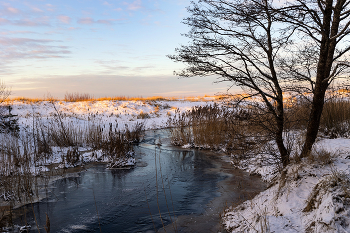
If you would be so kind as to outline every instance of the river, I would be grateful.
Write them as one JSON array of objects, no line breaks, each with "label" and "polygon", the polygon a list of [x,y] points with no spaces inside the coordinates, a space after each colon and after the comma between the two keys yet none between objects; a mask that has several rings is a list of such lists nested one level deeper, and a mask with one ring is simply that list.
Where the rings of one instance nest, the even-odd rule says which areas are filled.
[{"label": "river", "polygon": [[30,232],[41,232],[45,232],[46,214],[49,218],[51,232],[189,232],[225,232],[220,223],[220,215],[226,207],[237,204],[252,197],[264,189],[265,185],[259,178],[238,170],[233,169],[225,156],[210,152],[174,147],[170,145],[168,131],[163,129],[154,131],[147,131],[144,142],[135,147],[137,165],[130,169],[106,169],[104,165],[95,165],[77,173],[73,173],[65,178],[54,181],[49,187],[46,198],[39,202],[21,207],[17,212],[25,213],[14,220],[14,224],[23,225],[28,224],[32,226]]}]

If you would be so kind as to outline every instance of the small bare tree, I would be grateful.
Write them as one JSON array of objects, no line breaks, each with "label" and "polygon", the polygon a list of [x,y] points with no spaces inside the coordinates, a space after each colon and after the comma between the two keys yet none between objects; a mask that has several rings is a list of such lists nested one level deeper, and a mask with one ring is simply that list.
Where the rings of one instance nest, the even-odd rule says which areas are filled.
[{"label": "small bare tree", "polygon": [[12,132],[17,133],[19,129],[17,122],[18,119],[14,119],[15,115],[12,115],[11,112],[12,107],[4,105],[4,103],[11,93],[11,90],[7,87],[3,81],[0,81],[0,132]]},{"label": "small bare tree", "polygon": [[6,109],[3,105],[3,102],[10,96],[11,92],[12,91],[8,88],[6,86],[4,82],[0,80],[0,119],[5,115]]},{"label": "small bare tree", "polygon": [[[338,62],[350,49],[339,42],[345,39],[349,32],[348,27],[350,23],[340,24],[339,21],[348,21],[350,13],[348,9],[349,1],[343,0],[321,0],[295,1],[291,4],[268,0],[201,0],[197,3],[192,2],[192,6],[187,9],[191,15],[184,19],[184,23],[191,27],[190,32],[184,35],[191,39],[191,43],[176,49],[177,54],[167,56],[173,61],[186,63],[187,67],[176,74],[183,77],[202,76],[216,76],[221,81],[229,81],[240,87],[251,96],[259,96],[265,105],[264,110],[258,104],[256,107],[266,111],[266,115],[270,116],[269,125],[265,125],[273,134],[280,153],[281,161],[284,167],[290,163],[290,151],[286,149],[283,137],[285,120],[283,91],[300,91],[308,87],[314,95],[306,139],[302,155],[306,155],[310,152],[318,131],[325,93],[329,85],[347,66],[348,62]],[[315,63],[317,69],[312,73]],[[314,46],[309,49],[308,44]],[[339,52],[333,57],[335,51]]]},{"label": "small bare tree", "polygon": [[11,90],[6,86],[4,82],[0,80],[0,104],[4,102],[10,95],[11,94]]}]

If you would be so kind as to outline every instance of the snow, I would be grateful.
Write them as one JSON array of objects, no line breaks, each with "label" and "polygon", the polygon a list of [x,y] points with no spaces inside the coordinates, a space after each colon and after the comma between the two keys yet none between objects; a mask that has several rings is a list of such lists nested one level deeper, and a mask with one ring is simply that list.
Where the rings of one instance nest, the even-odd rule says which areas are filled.
[{"label": "snow", "polygon": [[[138,122],[145,122],[146,126],[146,129],[152,129],[165,127],[169,115],[173,115],[176,110],[182,112],[189,110],[195,106],[201,106],[215,103],[212,101],[173,101],[118,101],[107,100],[103,101],[92,101],[72,102],[58,101],[54,102],[56,108],[64,117],[67,122],[74,122],[74,124],[83,124],[89,121],[93,121],[105,124],[118,122],[120,127],[124,127],[125,124],[132,125]],[[20,101],[15,101],[10,104],[13,107],[12,114],[18,115],[20,125],[25,128],[32,127],[33,116],[37,116],[44,120],[48,120],[53,118],[57,114],[51,102],[45,101],[34,103],[28,103]],[[142,114],[148,114],[149,118],[142,119]]]},{"label": "snow", "polygon": [[263,180],[271,182],[271,187],[259,194],[251,200],[245,202],[238,206],[227,209],[223,217],[224,223],[229,232],[344,232],[350,232],[350,156],[350,139],[339,138],[337,139],[321,139],[315,144],[315,150],[322,150],[331,152],[332,160],[331,164],[323,164],[322,161],[311,161],[304,159],[299,163],[293,163],[286,168],[284,176],[275,171],[273,178],[270,172],[274,170],[272,165],[263,170],[264,166],[251,160],[249,165],[244,168],[249,172],[259,173]]}]

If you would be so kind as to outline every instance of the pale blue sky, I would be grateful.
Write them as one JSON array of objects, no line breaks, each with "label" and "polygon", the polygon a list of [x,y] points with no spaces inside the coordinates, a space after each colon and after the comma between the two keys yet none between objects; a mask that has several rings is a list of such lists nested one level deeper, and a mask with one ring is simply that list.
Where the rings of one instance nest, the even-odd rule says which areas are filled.
[{"label": "pale blue sky", "polygon": [[12,87],[13,96],[42,97],[48,93],[56,97],[63,97],[66,92],[73,92],[90,93],[96,97],[125,95],[130,96],[150,96],[154,95],[177,96],[212,94],[225,91],[228,84],[212,84],[215,78],[202,78],[180,79],[173,75],[173,71],[180,69],[184,65],[175,63],[166,57],[167,54],[173,54],[176,47],[187,43],[187,39],[180,34],[190,30],[180,22],[187,14],[186,7],[190,5],[190,0],[42,0],[24,1],[20,0],[0,1],[0,72],[1,78],[7,85]]}]

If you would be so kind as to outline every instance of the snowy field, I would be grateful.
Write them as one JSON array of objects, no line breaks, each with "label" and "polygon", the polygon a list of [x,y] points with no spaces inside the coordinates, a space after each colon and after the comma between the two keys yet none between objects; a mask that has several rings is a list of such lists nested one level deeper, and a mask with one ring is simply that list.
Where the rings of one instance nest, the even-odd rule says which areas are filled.
[{"label": "snowy field", "polygon": [[[166,127],[166,123],[169,115],[173,115],[176,110],[182,112],[189,110],[193,107],[206,105],[214,103],[214,99],[208,96],[207,101],[188,101],[184,100],[172,101],[114,101],[110,100],[102,101],[87,101],[75,102],[55,101],[54,104],[56,108],[63,116],[65,121],[74,123],[76,125],[84,125],[90,122],[98,123],[103,125],[107,125],[110,123],[116,124],[117,122],[120,128],[124,128],[126,124],[130,127],[138,122],[145,122],[145,129],[154,129]],[[43,121],[48,120],[55,116],[57,113],[52,103],[48,101],[42,101],[34,103],[28,103],[20,101],[15,101],[10,104],[13,107],[12,114],[18,115],[19,119],[18,124],[19,122],[21,128],[28,128],[32,127],[33,121],[33,117],[40,117]]]},{"label": "snowy field", "polygon": [[[40,137],[39,142],[45,140],[44,134],[55,131],[59,132],[65,130],[67,134],[72,134],[75,138],[80,137],[93,137],[87,134],[97,133],[94,131],[102,131],[101,135],[107,136],[110,131],[117,132],[123,132],[127,129],[132,132],[135,128],[141,125],[144,130],[163,128],[167,127],[167,122],[168,118],[178,112],[183,112],[188,110],[195,106],[201,106],[214,103],[214,98],[209,97],[204,101],[139,101],[114,101],[110,100],[100,101],[88,101],[74,102],[56,101],[52,102],[46,101],[32,102],[16,101],[11,102],[12,109],[11,113],[17,117],[20,130],[18,138],[11,137],[7,134],[0,134],[0,137],[6,149],[10,151],[15,143],[23,155],[26,143],[30,148],[25,150],[30,154],[30,149],[32,154],[36,153],[33,148],[39,144],[33,140]],[[44,171],[49,171],[48,166],[54,164],[55,169],[82,165],[80,164],[97,161],[102,162],[111,162],[110,156],[104,156],[103,152],[80,143],[79,147],[55,146],[51,146],[49,156],[43,156],[39,159],[32,161],[29,168],[31,173],[38,174]],[[64,158],[67,153],[71,153],[75,149],[80,156],[80,161],[74,164],[68,163]],[[135,160],[128,155],[120,161],[112,161],[117,164],[120,163],[123,165],[133,165]],[[0,169],[2,174],[10,173],[12,169]],[[87,140],[78,138],[76,141],[82,141]]]},{"label": "snowy field", "polygon": [[[278,172],[278,165],[265,164],[263,159],[258,154],[255,158],[237,163],[234,159],[235,155],[228,155],[236,162],[232,164],[248,172],[260,174],[265,181],[271,184],[269,188],[252,199],[240,205],[227,209],[223,215],[223,223],[230,232],[350,232],[350,183],[349,179],[350,171],[350,139],[342,138],[332,139],[319,137],[315,149],[320,152],[311,159],[305,159],[298,163],[292,163],[282,175]],[[143,123],[146,129],[166,128],[168,118],[178,112],[183,112],[189,110],[195,106],[202,106],[219,102],[209,98],[205,101],[113,101],[109,100],[103,101],[93,101],[71,102],[57,101],[53,104],[47,101],[33,103],[17,101],[12,102],[12,114],[18,115],[18,122],[21,130],[20,135],[24,132],[31,132],[38,125],[45,127],[51,124],[58,114],[62,117],[62,122],[68,127],[77,128],[81,130],[87,129],[90,125],[98,125],[105,129],[111,127],[120,130],[130,128],[139,123]],[[38,174],[43,171],[47,171],[48,164],[55,164],[55,169],[70,166],[63,161],[61,154],[66,154],[70,148],[54,147],[52,151],[52,157],[44,161],[34,162],[30,168],[31,172]],[[98,161],[103,161],[101,151],[95,151],[82,145],[78,149],[82,156],[83,162]],[[2,141],[10,140],[6,135],[2,134]],[[134,160],[130,159],[127,163],[133,164]]]}]

